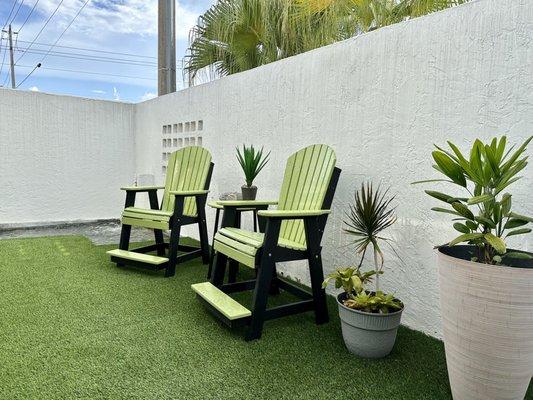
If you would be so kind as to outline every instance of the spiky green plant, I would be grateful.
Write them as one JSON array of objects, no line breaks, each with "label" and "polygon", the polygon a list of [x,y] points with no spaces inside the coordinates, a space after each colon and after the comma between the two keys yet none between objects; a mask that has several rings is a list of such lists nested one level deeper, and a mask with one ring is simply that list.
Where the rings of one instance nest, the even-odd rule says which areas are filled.
[{"label": "spiky green plant", "polygon": [[525,226],[533,222],[533,218],[512,212],[512,194],[503,191],[522,177],[517,175],[527,166],[527,156],[523,155],[533,136],[526,140],[515,152],[513,146],[507,150],[507,138],[504,136],[499,139],[495,138],[489,143],[485,144],[476,138],[469,153],[465,156],[456,145],[448,141],[451,152],[436,145],[432,155],[435,162],[434,168],[445,176],[445,179],[435,179],[415,182],[413,183],[442,182],[454,184],[466,192],[466,198],[430,190],[426,190],[427,194],[440,201],[446,203],[447,207],[434,207],[433,211],[452,215],[455,222],[452,227],[462,234],[449,242],[449,247],[464,242],[476,246],[477,252],[472,256],[472,260],[490,264],[509,263],[511,258],[532,258],[528,254],[520,252],[508,252],[505,239],[511,236],[527,234],[532,230]]},{"label": "spiky green plant", "polygon": [[238,147],[236,148],[237,152],[237,157],[238,161],[242,168],[245,175],[246,185],[250,188],[252,185],[254,180],[267,163],[268,163],[269,159],[270,152],[264,156],[262,147],[259,151],[256,151],[252,145],[248,147],[243,144],[243,149],[242,154]]},{"label": "spiky green plant", "polygon": [[345,232],[355,237],[354,241],[356,252],[361,255],[361,260],[359,266],[361,266],[369,246],[372,245],[376,275],[376,292],[379,292],[379,276],[382,272],[384,261],[384,255],[379,243],[391,240],[380,235],[383,231],[395,223],[396,219],[395,213],[395,208],[391,208],[391,203],[395,197],[387,197],[388,189],[382,192],[379,186],[375,191],[372,184],[368,182],[361,185],[361,189],[355,193],[354,200],[354,204],[350,204],[350,208],[347,216]]}]

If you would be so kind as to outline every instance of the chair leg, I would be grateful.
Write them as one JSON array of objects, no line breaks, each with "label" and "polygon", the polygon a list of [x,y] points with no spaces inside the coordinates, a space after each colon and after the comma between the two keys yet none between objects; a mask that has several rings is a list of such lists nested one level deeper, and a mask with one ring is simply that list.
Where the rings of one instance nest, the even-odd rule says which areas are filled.
[{"label": "chair leg", "polygon": [[156,241],[157,249],[157,255],[160,256],[164,257],[165,255],[165,250],[163,234],[162,230],[156,229],[154,229],[155,243]]},{"label": "chair leg", "polygon": [[170,277],[175,275],[176,266],[177,262],[178,250],[179,245],[180,231],[181,226],[177,224],[172,228],[171,233],[169,247],[169,260],[167,268],[166,267],[165,277]]},{"label": "chair leg", "polygon": [[318,254],[309,258],[310,275],[311,279],[312,292],[315,305],[315,320],[317,325],[323,324],[328,322],[329,318],[325,291],[322,287],[322,283],[324,279],[321,255]]},{"label": "chair leg", "polygon": [[[131,225],[128,225],[122,224],[119,245],[119,249],[123,250],[127,250],[129,249],[129,245],[131,233]],[[117,266],[121,267],[125,265],[124,263],[117,263]]]},{"label": "chair leg", "polygon": [[272,295],[278,295],[280,292],[277,274],[277,270],[275,265],[273,266],[272,275],[272,279],[270,285],[269,294]]},{"label": "chair leg", "polygon": [[228,283],[235,283],[237,279],[237,275],[239,270],[239,264],[236,260],[230,259],[229,262],[228,281]]},{"label": "chair leg", "polygon": [[128,225],[122,224],[120,239],[119,245],[119,249],[124,250],[128,250],[129,246],[131,231],[131,225]]},{"label": "chair leg", "polygon": [[[156,241],[157,249],[157,255],[160,256],[165,256],[165,251],[163,235],[162,230],[154,229],[155,243]],[[157,192],[155,191],[150,191],[148,192],[150,204],[151,209],[158,210],[159,208],[157,196]]]},{"label": "chair leg", "polygon": [[313,298],[314,302],[316,324],[322,324],[329,321],[325,290],[321,287],[324,279],[322,262],[321,257],[320,239],[318,225],[318,219],[304,219],[304,224],[309,255],[308,261],[309,261],[310,274]]},{"label": "chair leg", "polygon": [[203,264],[210,264],[209,246],[207,228],[205,210],[198,210],[199,222],[198,222],[200,242],[202,253],[202,260]]},{"label": "chair leg", "polygon": [[216,212],[215,216],[215,220],[213,232],[213,239],[211,249],[207,279],[210,279],[213,267],[214,258],[215,256],[214,243],[214,239],[216,234],[218,230],[219,221],[220,213],[220,209],[217,209]]},{"label": "chair leg", "polygon": [[251,322],[250,326],[245,338],[248,341],[258,339],[261,337],[265,317],[265,313],[267,305],[268,296],[273,276],[275,272],[275,262],[276,256],[275,251],[277,247],[281,221],[273,219],[267,222],[264,239],[261,259],[258,268],[258,273],[254,290],[253,299]]},{"label": "chair leg", "polygon": [[210,281],[213,285],[218,287],[222,286],[224,278],[226,266],[228,260],[227,256],[220,252],[216,252],[214,259],[214,268],[211,275]]},{"label": "chair leg", "polygon": [[270,256],[270,259],[261,261],[261,265],[259,266],[258,277],[256,281],[253,298],[252,313],[251,323],[244,340],[248,341],[255,340],[261,338],[269,292],[273,274],[273,269],[275,264]]},{"label": "chair leg", "polygon": [[[235,283],[237,278],[237,276],[239,269],[239,263],[236,261],[232,259],[229,260],[228,282],[229,283]],[[241,211],[237,210],[235,217],[235,225],[233,225],[237,228],[241,228]]]}]

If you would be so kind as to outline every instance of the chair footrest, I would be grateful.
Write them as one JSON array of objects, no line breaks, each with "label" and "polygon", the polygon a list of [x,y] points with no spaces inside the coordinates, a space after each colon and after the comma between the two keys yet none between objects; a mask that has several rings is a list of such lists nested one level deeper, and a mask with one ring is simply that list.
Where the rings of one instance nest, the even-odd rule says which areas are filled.
[{"label": "chair footrest", "polygon": [[204,282],[191,285],[191,287],[196,293],[200,297],[217,311],[230,321],[233,321],[247,318],[251,316],[251,311],[209,282]]},{"label": "chair footrest", "polygon": [[107,254],[116,259],[120,259],[158,266],[168,263],[169,259],[165,257],[156,256],[137,252],[118,249],[107,251]]}]

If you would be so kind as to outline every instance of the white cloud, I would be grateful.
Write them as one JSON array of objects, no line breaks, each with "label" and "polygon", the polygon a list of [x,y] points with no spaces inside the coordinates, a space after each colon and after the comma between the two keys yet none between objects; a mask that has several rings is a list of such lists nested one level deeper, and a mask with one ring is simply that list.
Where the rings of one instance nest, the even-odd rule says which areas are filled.
[{"label": "white cloud", "polygon": [[151,92],[147,92],[142,96],[141,97],[141,101],[144,101],[152,99],[158,96],[156,95],[158,94]]},{"label": "white cloud", "polygon": [[38,87],[37,86],[33,86],[28,89],[33,92],[38,92],[40,91]]},{"label": "white cloud", "polygon": [[[117,33],[149,35],[157,36],[157,28],[158,0],[123,0],[119,1],[109,0],[91,0],[83,10],[69,30],[82,32],[93,37],[101,37],[108,34]],[[176,1],[176,34],[178,38],[187,38],[191,27],[195,24],[199,14],[188,9],[181,4],[182,2]],[[53,21],[61,30],[65,28],[82,6],[85,0],[73,0],[62,3]],[[43,15],[50,15],[56,8],[58,4],[57,0],[40,0],[37,7]]]},{"label": "white cloud", "polygon": [[120,94],[115,86],[114,88],[113,86],[113,96],[114,100],[119,101],[121,100],[120,95]]},{"label": "white cloud", "polygon": [[100,90],[91,90],[92,93],[99,94],[106,94],[106,91]]}]

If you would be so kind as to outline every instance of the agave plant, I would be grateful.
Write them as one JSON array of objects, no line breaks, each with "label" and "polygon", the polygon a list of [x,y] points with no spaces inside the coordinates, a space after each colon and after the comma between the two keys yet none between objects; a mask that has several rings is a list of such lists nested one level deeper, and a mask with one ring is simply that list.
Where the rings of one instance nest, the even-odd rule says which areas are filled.
[{"label": "agave plant", "polygon": [[526,226],[533,221],[531,217],[521,215],[512,211],[512,194],[503,191],[522,177],[517,175],[527,166],[527,158],[524,154],[533,136],[526,140],[515,152],[513,146],[507,150],[507,138],[504,136],[499,139],[495,138],[489,143],[485,144],[476,138],[468,156],[464,155],[454,143],[448,141],[451,152],[436,145],[432,155],[435,162],[434,168],[445,176],[445,179],[433,179],[413,183],[444,182],[459,186],[466,194],[465,198],[430,190],[424,192],[447,205],[447,207],[433,207],[433,211],[449,214],[455,217],[453,227],[460,235],[447,244],[450,246],[466,242],[477,247],[476,253],[472,256],[472,260],[490,264],[508,263],[510,258],[532,258],[527,253],[507,251],[506,238],[530,233],[531,229]]},{"label": "agave plant", "polygon": [[242,168],[245,175],[246,185],[251,188],[254,180],[267,163],[268,163],[269,159],[270,152],[264,156],[262,147],[259,151],[256,151],[252,144],[249,148],[244,144],[242,154],[239,148],[236,148],[237,152],[237,158]]},{"label": "agave plant", "polygon": [[353,242],[356,248],[356,252],[361,255],[360,268],[369,246],[372,245],[376,278],[376,292],[379,292],[379,276],[382,272],[384,260],[384,256],[380,246],[380,242],[386,242],[390,240],[380,235],[383,231],[395,223],[396,219],[395,213],[395,208],[391,208],[391,203],[395,197],[387,197],[388,189],[383,192],[378,188],[375,192],[371,183],[363,183],[360,190],[355,192],[355,201],[353,205],[351,203],[347,216],[345,232],[355,237]]}]

